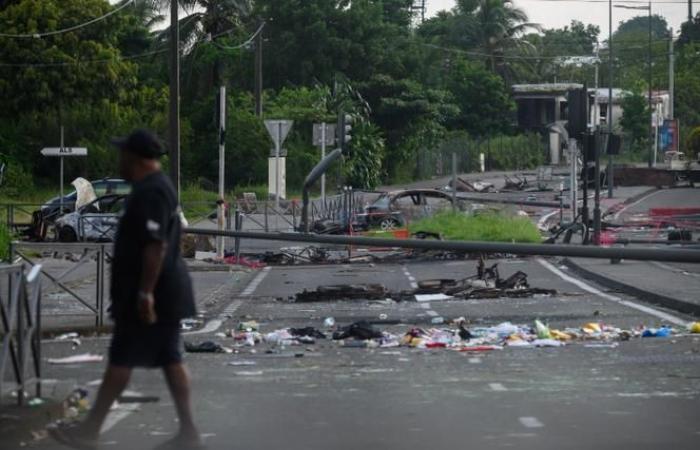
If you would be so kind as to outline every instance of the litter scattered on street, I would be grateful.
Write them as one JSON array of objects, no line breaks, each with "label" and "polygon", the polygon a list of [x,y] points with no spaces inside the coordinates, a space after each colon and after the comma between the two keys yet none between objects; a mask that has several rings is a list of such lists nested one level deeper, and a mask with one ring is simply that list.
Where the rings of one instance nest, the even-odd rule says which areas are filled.
[{"label": "litter scattered on street", "polygon": [[102,362],[105,358],[101,355],[87,353],[85,354],[74,355],[70,356],[61,358],[50,358],[46,361],[51,364],[68,364],[87,363]]}]

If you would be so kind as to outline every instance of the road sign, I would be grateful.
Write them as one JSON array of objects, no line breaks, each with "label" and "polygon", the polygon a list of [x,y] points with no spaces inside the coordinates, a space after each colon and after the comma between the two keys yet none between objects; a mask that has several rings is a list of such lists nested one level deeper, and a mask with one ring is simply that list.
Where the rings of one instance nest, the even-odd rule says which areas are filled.
[{"label": "road sign", "polygon": [[[288,155],[288,150],[285,148],[281,148],[279,152],[279,156],[282,157],[287,157]],[[276,155],[276,148],[271,148],[270,150],[269,157],[275,157]]]},{"label": "road sign", "polygon": [[276,146],[281,146],[285,140],[292,126],[293,121],[289,120],[265,120],[265,126],[268,132]]},{"label": "road sign", "polygon": [[55,157],[86,156],[87,156],[88,152],[87,148],[79,147],[46,147],[41,150],[41,154],[44,156]]},{"label": "road sign", "polygon": [[[335,142],[335,124],[325,124],[326,128],[325,133],[326,142],[324,144],[332,146]],[[313,136],[312,140],[314,145],[320,147],[322,142],[322,124],[313,124]]]}]

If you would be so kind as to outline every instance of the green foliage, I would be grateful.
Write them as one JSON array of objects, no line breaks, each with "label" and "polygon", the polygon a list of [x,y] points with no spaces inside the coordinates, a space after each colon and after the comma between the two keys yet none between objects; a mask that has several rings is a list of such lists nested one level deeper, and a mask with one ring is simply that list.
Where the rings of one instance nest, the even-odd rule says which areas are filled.
[{"label": "green foliage", "polygon": [[20,164],[15,161],[5,161],[6,168],[2,183],[0,186],[0,196],[7,198],[14,198],[16,199],[31,191],[33,187],[32,175]]},{"label": "green foliage", "polygon": [[689,134],[686,140],[686,146],[689,158],[693,158],[700,154],[700,126],[693,129]]},{"label": "green foliage", "polygon": [[10,245],[13,239],[13,237],[4,221],[0,223],[0,262],[9,262],[10,256]]},{"label": "green foliage", "polygon": [[633,146],[644,146],[648,139],[650,117],[650,113],[648,107],[648,101],[639,91],[635,91],[623,97],[621,105],[623,113],[620,124],[627,135],[631,140]]},{"label": "green foliage", "polygon": [[378,127],[368,122],[364,121],[353,125],[350,149],[350,157],[345,160],[344,165],[344,173],[347,183],[357,189],[374,189],[380,184],[382,172],[382,161],[384,158],[385,146]]},{"label": "green foliage", "polygon": [[413,233],[420,231],[432,232],[442,234],[445,239],[452,240],[533,243],[541,242],[541,235],[531,220],[526,217],[513,217],[503,214],[489,213],[472,216],[461,213],[443,212],[434,216],[413,222],[409,226],[409,231]]}]

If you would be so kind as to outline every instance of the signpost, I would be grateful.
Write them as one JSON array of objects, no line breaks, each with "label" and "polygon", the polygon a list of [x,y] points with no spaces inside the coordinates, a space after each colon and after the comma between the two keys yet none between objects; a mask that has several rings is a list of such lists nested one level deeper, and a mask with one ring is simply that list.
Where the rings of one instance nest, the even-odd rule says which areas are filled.
[{"label": "signpost", "polygon": [[[319,124],[314,124],[313,129],[313,144],[321,147],[321,161],[326,157],[326,146],[335,144],[335,125],[333,125],[323,122]],[[321,196],[323,204],[325,205],[325,190],[326,178],[324,173],[321,177]]]},{"label": "signpost", "polygon": [[81,147],[64,147],[64,130],[61,126],[61,140],[60,147],[46,147],[41,150],[41,155],[48,157],[58,157],[60,161],[60,198],[59,203],[60,211],[63,211],[64,185],[64,157],[76,157],[87,156],[88,152],[87,148]]},{"label": "signpost", "polygon": [[[294,122],[290,120],[265,120],[265,126],[275,145],[274,170],[274,181],[275,187],[274,191],[275,195],[275,204],[276,208],[279,208],[280,189],[280,153],[282,144],[285,140]],[[268,193],[270,190],[268,187]]]}]

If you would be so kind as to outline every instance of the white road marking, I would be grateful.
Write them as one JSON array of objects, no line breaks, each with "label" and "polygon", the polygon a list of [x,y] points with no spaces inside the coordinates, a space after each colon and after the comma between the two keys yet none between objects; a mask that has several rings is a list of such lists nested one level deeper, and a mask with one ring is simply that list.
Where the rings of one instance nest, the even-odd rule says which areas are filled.
[{"label": "white road marking", "polygon": [[271,270],[271,266],[267,266],[261,270],[261,271],[251,282],[244,290],[241,295],[244,296],[249,296],[253,294],[259,285]]},{"label": "white road marking", "polygon": [[539,428],[544,427],[544,424],[535,417],[520,417],[519,420],[522,425],[527,428]]},{"label": "white road marking", "polygon": [[410,285],[412,289],[417,289],[418,287],[415,277],[414,278],[405,266],[401,268],[404,274],[408,279],[410,283]]},{"label": "white road marking", "polygon": [[429,310],[425,312],[427,313],[426,314],[432,317],[436,317],[440,315],[435,311],[433,310]]},{"label": "white road marking", "polygon": [[640,203],[661,192],[664,192],[661,190],[657,190],[653,192],[652,192],[647,195],[646,195],[634,202],[630,204],[625,206],[613,215],[613,219],[617,220],[622,213],[626,210]]},{"label": "white road marking", "polygon": [[[227,319],[242,305],[243,301],[239,299],[236,299],[226,306],[216,319],[213,319],[207,322],[204,327],[198,330],[181,333],[184,335],[191,335],[211,333],[217,331],[225,321]],[[260,271],[256,276],[246,287],[241,294],[242,296],[248,297],[252,295],[260,284],[272,269],[272,266],[267,266]]]},{"label": "white road marking", "polygon": [[430,303],[419,303],[419,307],[426,309],[430,309],[431,307]]},{"label": "white road marking", "polygon": [[482,362],[482,359],[477,357],[470,357],[468,360],[469,363],[474,364],[478,364]]},{"label": "white road marking", "polygon": [[[131,414],[139,410],[140,408],[138,403],[121,403],[112,410],[109,413],[105,419],[100,433],[105,433]],[[143,395],[139,392],[126,390],[123,395],[138,397]]]},{"label": "white road marking", "polygon": [[490,383],[489,386],[491,389],[492,390],[498,392],[504,392],[508,390],[503,384],[499,383]]},{"label": "white road marking", "polygon": [[688,322],[673,315],[630,301],[624,300],[619,297],[611,295],[591,286],[580,280],[566,274],[548,262],[538,257],[537,261],[544,267],[564,280],[575,285],[583,290],[608,300],[631,308],[650,315],[654,316],[674,325],[685,326]]}]

